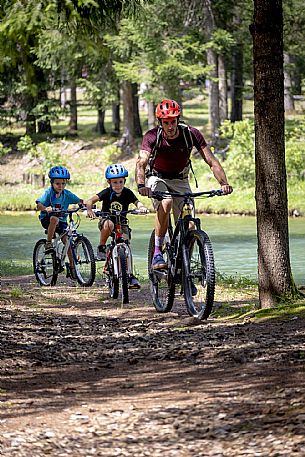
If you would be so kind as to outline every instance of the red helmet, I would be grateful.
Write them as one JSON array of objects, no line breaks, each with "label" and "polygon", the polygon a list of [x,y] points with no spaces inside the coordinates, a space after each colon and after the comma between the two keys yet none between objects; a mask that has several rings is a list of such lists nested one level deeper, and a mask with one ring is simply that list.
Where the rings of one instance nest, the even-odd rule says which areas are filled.
[{"label": "red helmet", "polygon": [[155,115],[156,113],[156,118],[159,119],[174,118],[180,116],[181,112],[179,104],[176,101],[168,99],[164,99],[166,100],[163,100],[157,105]]}]

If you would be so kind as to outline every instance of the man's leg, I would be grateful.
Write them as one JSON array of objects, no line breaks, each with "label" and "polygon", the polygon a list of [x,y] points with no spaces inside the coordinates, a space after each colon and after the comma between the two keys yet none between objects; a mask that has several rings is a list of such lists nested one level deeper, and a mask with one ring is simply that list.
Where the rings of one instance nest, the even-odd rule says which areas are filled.
[{"label": "man's leg", "polygon": [[168,228],[170,212],[172,208],[172,199],[165,199],[167,200],[162,200],[157,211],[155,219],[155,247],[154,256],[162,253],[162,248],[164,240],[165,235]]}]

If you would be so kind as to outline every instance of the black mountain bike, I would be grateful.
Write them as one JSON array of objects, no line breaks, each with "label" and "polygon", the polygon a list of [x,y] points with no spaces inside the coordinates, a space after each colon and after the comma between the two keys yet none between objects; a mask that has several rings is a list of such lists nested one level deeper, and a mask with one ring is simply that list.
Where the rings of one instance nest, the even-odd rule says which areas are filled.
[{"label": "black mountain bike", "polygon": [[[59,216],[62,214],[68,214],[68,226],[61,235],[56,233],[52,241],[53,245],[53,251],[48,253],[45,252],[46,239],[42,239],[38,240],[34,248],[33,255],[33,265],[35,276],[39,284],[43,286],[52,286],[56,285],[58,275],[66,269],[67,277],[71,277],[70,264],[68,260],[68,249],[71,249],[77,282],[83,287],[87,287],[92,285],[95,279],[96,267],[93,249],[89,240],[77,231],[80,221],[80,217],[77,213],[82,207],[76,209],[63,211],[59,210],[55,210],[47,214],[54,215]],[[73,215],[76,215],[76,220],[73,220]],[[65,242],[62,241],[65,237]]]},{"label": "black mountain bike", "polygon": [[[172,309],[174,302],[176,285],[180,285],[180,295],[183,295],[189,315],[201,319],[207,319],[212,310],[214,300],[215,284],[215,269],[212,245],[208,236],[201,228],[199,218],[195,217],[194,197],[210,197],[223,195],[222,189],[203,192],[189,193],[161,192],[153,192],[152,197],[160,200],[173,197],[182,197],[181,212],[174,229],[170,221],[163,248],[163,254],[167,263],[167,268],[158,270],[152,268],[151,264],[154,251],[155,231],[151,235],[148,251],[148,272],[150,283],[150,287],[154,305],[158,312],[168,312]],[[190,223],[193,229],[190,230]]]}]

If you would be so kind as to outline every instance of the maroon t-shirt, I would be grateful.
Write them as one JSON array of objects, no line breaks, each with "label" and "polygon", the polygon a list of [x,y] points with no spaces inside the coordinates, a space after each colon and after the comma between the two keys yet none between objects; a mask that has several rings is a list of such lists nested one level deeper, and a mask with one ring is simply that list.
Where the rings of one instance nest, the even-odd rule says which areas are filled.
[{"label": "maroon t-shirt", "polygon": [[[157,151],[156,157],[153,168],[158,172],[177,173],[182,171],[188,163],[189,157],[189,152],[182,132],[180,129],[180,133],[177,138],[170,140],[167,139],[162,136],[161,143]],[[158,127],[155,127],[147,132],[144,136],[142,141],[141,150],[151,153],[155,144],[157,136]],[[199,130],[189,126],[193,141],[194,147],[198,150],[207,146],[207,144],[203,136]]]}]

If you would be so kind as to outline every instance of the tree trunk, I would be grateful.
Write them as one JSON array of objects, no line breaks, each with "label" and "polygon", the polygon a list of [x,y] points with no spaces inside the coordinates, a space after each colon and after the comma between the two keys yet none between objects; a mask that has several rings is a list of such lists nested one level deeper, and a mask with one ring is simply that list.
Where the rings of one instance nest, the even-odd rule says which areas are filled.
[{"label": "tree trunk", "polygon": [[288,113],[293,113],[295,112],[295,108],[293,96],[293,90],[292,73],[291,69],[292,65],[292,59],[291,59],[289,54],[285,53],[284,54],[284,104],[285,112]]},{"label": "tree trunk", "polygon": [[260,306],[264,308],[273,306],[282,298],[295,292],[295,287],[292,277],[289,256],[287,189],[285,163],[284,121],[284,88],[283,65],[283,31],[282,0],[254,0],[254,23],[250,28],[253,38],[254,90],[255,138],[256,178],[256,195],[258,250],[258,279]]},{"label": "tree trunk", "polygon": [[72,135],[76,133],[78,128],[77,123],[77,89],[76,82],[75,78],[71,78],[70,85],[70,90],[71,94],[70,99],[70,116],[69,127],[69,131]]},{"label": "tree trunk", "polygon": [[[48,114],[49,112],[47,104],[45,104],[42,109],[44,117],[44,119],[40,119],[37,124],[38,124],[38,133],[52,133],[51,123]],[[39,99],[40,103],[43,100],[47,101],[48,98],[47,91],[42,91],[39,95]]]},{"label": "tree trunk", "polygon": [[[219,97],[218,74],[218,58],[216,52],[211,48],[207,48],[207,63],[211,68],[208,79],[209,107],[209,122],[210,124],[212,141],[216,143],[218,136],[218,132],[220,124],[219,105]],[[208,40],[212,40],[212,35],[215,29],[215,23],[211,0],[204,0],[203,4],[203,8],[205,17],[204,24],[206,34]]]},{"label": "tree trunk", "polygon": [[241,121],[243,116],[243,48],[242,44],[237,44],[233,51],[232,61],[231,84],[231,111],[230,118],[232,122]]},{"label": "tree trunk", "polygon": [[32,114],[27,113],[26,116],[26,135],[31,135],[36,133],[36,119],[34,115]]},{"label": "tree trunk", "polygon": [[106,134],[105,125],[104,126],[105,114],[105,110],[101,109],[98,109],[98,116],[97,123],[95,129],[96,132],[101,135]]},{"label": "tree trunk", "polygon": [[120,132],[120,125],[121,121],[120,116],[120,104],[118,103],[113,103],[112,106],[112,121],[113,129],[111,133],[114,136],[118,136]]},{"label": "tree trunk", "polygon": [[118,144],[124,154],[131,155],[133,151],[134,145],[134,136],[135,138],[134,129],[134,116],[133,107],[134,109],[132,84],[128,81],[123,81],[122,86],[123,112],[124,120],[123,118],[124,128],[124,132],[122,137]]},{"label": "tree trunk", "polygon": [[227,86],[226,67],[225,60],[223,55],[219,55],[218,58],[218,65],[219,87],[219,109],[220,123],[229,118],[228,117],[227,93]]},{"label": "tree trunk", "polygon": [[218,75],[218,59],[216,54],[213,50],[209,49],[207,52],[207,59],[208,65],[212,67],[212,68],[209,74],[210,77],[208,81],[209,105],[209,119],[211,130],[211,135],[213,142],[216,142],[218,137],[218,132],[220,124],[219,107],[219,98]]},{"label": "tree trunk", "polygon": [[148,110],[148,129],[150,129],[154,128],[156,124],[155,111],[155,105],[154,103],[149,101],[147,104]]},{"label": "tree trunk", "polygon": [[133,105],[134,125],[134,133],[135,137],[140,137],[140,139],[143,135],[140,118],[139,111],[139,105],[138,88],[138,84],[136,83],[132,83],[132,89]]}]

